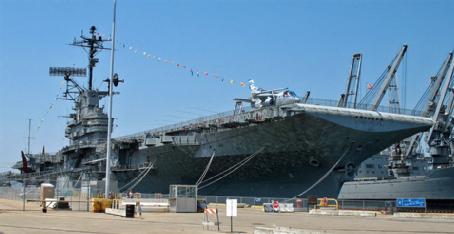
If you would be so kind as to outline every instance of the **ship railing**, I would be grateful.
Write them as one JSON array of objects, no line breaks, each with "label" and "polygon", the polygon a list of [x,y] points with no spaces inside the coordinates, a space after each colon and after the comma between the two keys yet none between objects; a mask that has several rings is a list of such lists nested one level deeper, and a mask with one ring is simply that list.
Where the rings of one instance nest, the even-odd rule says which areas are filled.
[{"label": "ship railing", "polygon": [[45,171],[28,173],[24,174],[17,174],[7,178],[11,179],[15,179],[20,180],[24,178],[25,179],[45,178],[49,176],[61,174],[64,175],[62,174],[77,172],[89,170],[89,168],[84,168],[68,169],[64,169],[58,168],[60,169]]},{"label": "ship railing", "polygon": [[[194,129],[194,128],[207,126],[215,120],[221,119],[225,122],[231,122],[236,111],[232,110],[208,116],[189,120],[165,126],[144,131],[134,134],[132,134],[116,138],[119,140],[123,139],[138,138],[142,138],[148,134],[153,134],[158,135],[163,134],[167,132],[175,131],[187,129]],[[418,116],[422,116],[422,111],[399,108],[396,112],[395,108],[387,106],[380,106],[376,109],[379,112],[400,114],[403,115]],[[337,107],[338,103],[338,100],[322,99],[313,98],[309,98],[304,104],[308,104],[324,106]],[[369,110],[372,106],[371,104],[363,103],[356,104],[356,109],[363,110]],[[250,107],[243,107],[243,111],[242,114],[247,113],[253,110],[253,108],[249,106]],[[353,108],[353,103],[348,102],[346,108]]]},{"label": "ship railing", "polygon": [[88,140],[80,141],[76,143],[77,142],[70,142],[70,145],[68,146],[63,147],[63,151],[70,149],[75,149],[83,147],[92,146],[98,146],[98,145],[106,143],[108,141],[105,139],[97,139],[95,140]]},{"label": "ship railing", "polygon": [[111,168],[113,169],[111,170],[119,170],[117,171],[124,170],[143,170],[147,168],[151,165],[151,162],[144,162],[144,163],[136,165],[119,165]]},{"label": "ship railing", "polygon": [[216,119],[225,118],[233,116],[234,112],[233,109],[232,111],[228,111],[204,117],[200,117],[195,119],[190,120],[174,124],[168,125],[161,127],[152,129],[134,134],[129,135],[121,137],[116,138],[119,139],[124,139],[138,137],[142,137],[146,135],[147,134],[155,134],[159,135],[159,134],[171,131],[181,130],[185,128],[185,127],[189,128],[193,128],[198,126],[202,127],[206,125],[211,121]]},{"label": "ship railing", "polygon": [[35,158],[39,162],[51,162],[53,163],[58,162],[63,160],[63,158],[62,156],[58,154],[47,153],[45,154],[36,154],[31,157]]},{"label": "ship railing", "polygon": [[[422,115],[422,111],[411,109],[399,108],[397,111],[394,107],[381,105],[377,108],[377,112],[392,113],[405,115],[416,116],[420,116]],[[339,101],[335,100],[325,99],[309,98],[306,103],[309,104],[326,106],[337,107]],[[372,108],[372,104],[364,103],[357,103],[355,109],[364,110],[369,110]],[[349,101],[346,108],[352,108],[354,107],[354,103],[350,102]]]}]

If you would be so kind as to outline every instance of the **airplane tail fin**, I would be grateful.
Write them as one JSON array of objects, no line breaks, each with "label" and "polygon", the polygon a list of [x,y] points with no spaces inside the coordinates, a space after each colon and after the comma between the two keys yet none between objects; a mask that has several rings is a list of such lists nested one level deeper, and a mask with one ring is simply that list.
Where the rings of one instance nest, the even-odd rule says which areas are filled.
[{"label": "airplane tail fin", "polygon": [[21,151],[22,163],[22,173],[27,173],[28,169],[28,164],[27,157],[25,155],[23,151]]},{"label": "airplane tail fin", "polygon": [[257,93],[261,90],[259,88],[255,86],[255,81],[253,79],[249,79],[249,88],[252,94],[253,93]]}]

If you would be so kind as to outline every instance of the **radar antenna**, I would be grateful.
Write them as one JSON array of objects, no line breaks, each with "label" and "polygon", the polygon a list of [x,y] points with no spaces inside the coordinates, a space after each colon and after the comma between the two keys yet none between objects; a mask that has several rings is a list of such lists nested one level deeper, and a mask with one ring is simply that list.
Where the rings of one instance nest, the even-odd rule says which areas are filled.
[{"label": "radar antenna", "polygon": [[61,67],[50,67],[49,70],[49,75],[52,76],[63,76],[65,81],[66,81],[66,89],[64,93],[63,94],[64,99],[70,100],[74,101],[79,93],[83,91],[83,87],[82,87],[71,77],[86,77],[86,68]]}]

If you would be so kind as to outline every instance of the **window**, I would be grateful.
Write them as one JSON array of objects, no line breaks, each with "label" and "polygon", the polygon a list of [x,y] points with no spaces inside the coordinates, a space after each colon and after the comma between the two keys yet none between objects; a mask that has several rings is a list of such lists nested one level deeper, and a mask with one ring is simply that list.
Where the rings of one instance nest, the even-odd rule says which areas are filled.
[{"label": "window", "polygon": [[366,168],[370,168],[368,169],[374,168],[374,164],[366,164]]}]

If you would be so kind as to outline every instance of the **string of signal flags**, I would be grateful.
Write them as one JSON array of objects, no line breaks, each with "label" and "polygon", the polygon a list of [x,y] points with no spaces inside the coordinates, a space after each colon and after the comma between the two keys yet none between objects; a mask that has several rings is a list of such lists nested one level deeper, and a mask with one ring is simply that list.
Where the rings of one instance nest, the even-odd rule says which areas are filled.
[{"label": "string of signal flags", "polygon": [[237,80],[228,78],[229,77],[218,75],[220,74],[210,72],[206,70],[199,69],[191,66],[189,66],[183,63],[176,62],[175,60],[164,58],[153,53],[148,52],[140,50],[123,42],[118,42],[122,48],[127,50],[132,53],[140,55],[147,59],[155,61],[159,63],[171,65],[178,69],[184,70],[192,77],[201,77],[210,78],[229,85],[238,85],[241,87],[246,87],[247,82]]},{"label": "string of signal flags", "polygon": [[[212,78],[226,84],[233,85],[238,85],[241,87],[246,87],[248,82],[243,81],[239,81],[234,79],[230,79],[224,76],[222,76],[216,73],[213,73],[193,67],[175,61],[171,59],[167,59],[146,51],[141,51],[135,47],[129,46],[123,42],[117,42],[121,44],[123,49],[126,49],[132,53],[140,55],[147,59],[149,59],[160,63],[172,65],[177,69],[181,69],[187,71],[190,76],[195,77],[201,77]],[[368,91],[374,88],[374,84],[371,83],[367,83],[367,91]]]}]

